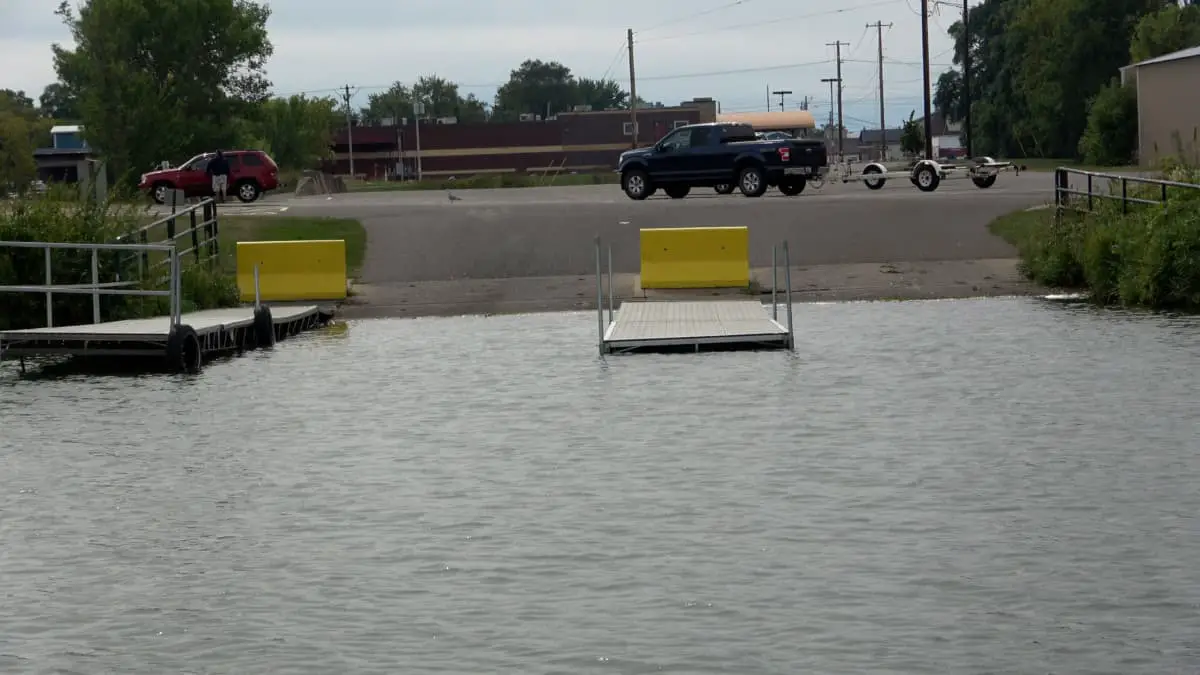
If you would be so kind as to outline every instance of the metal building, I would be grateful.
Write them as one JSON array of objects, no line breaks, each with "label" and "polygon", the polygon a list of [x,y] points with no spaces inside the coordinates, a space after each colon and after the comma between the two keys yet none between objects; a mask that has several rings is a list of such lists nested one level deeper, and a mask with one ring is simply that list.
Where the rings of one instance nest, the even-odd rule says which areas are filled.
[{"label": "metal building", "polygon": [[1200,46],[1182,50],[1133,64],[1121,69],[1122,83],[1129,83],[1131,77],[1136,86],[1138,103],[1138,155],[1140,165],[1150,167],[1156,166],[1162,159],[1182,155],[1192,162],[1200,161]]}]

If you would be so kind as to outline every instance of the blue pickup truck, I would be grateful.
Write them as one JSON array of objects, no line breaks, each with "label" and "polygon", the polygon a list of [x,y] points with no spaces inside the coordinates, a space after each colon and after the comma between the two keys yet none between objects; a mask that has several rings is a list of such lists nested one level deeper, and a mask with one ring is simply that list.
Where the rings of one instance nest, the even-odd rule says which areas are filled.
[{"label": "blue pickup truck", "polygon": [[760,197],[771,187],[777,187],[786,195],[797,195],[803,191],[809,178],[824,176],[828,170],[826,148],[823,140],[786,138],[771,140],[759,138],[750,125],[737,123],[710,123],[684,126],[674,129],[651,147],[626,151],[620,157],[617,169],[624,192],[631,199],[642,200],[652,195],[660,188],[671,198],[685,198],[693,187],[712,187],[721,192],[731,192],[735,185],[746,197]]}]

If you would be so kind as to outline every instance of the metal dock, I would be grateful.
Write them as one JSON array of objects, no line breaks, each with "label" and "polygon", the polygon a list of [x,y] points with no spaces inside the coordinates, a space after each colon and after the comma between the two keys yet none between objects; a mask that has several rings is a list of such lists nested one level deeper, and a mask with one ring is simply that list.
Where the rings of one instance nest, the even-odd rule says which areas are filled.
[{"label": "metal dock", "polygon": [[[65,244],[42,242],[0,242],[0,248],[39,248],[45,251],[47,283],[28,286],[0,286],[0,292],[20,292],[45,294],[47,308],[46,327],[0,331],[0,360],[19,359],[24,367],[26,358],[34,357],[73,356],[110,358],[149,357],[174,372],[198,372],[205,361],[217,356],[275,344],[279,340],[325,324],[333,317],[333,310],[313,305],[288,305],[269,307],[258,302],[258,275],[255,267],[256,303],[251,306],[181,313],[180,255],[173,245],[106,244]],[[97,257],[99,251],[135,252],[152,251],[166,253],[170,269],[168,290],[137,289],[129,282],[100,282]],[[104,295],[168,297],[171,315],[139,319],[100,321],[100,299]],[[92,279],[90,284],[55,285],[50,281],[52,250],[90,251],[92,256]],[[53,297],[57,294],[91,295],[93,305],[93,323],[59,326],[54,326]]]},{"label": "metal dock", "polygon": [[[625,301],[616,309],[613,286],[611,246],[608,250],[608,317],[605,321],[604,284],[601,269],[601,243],[596,237],[597,290],[597,316],[600,353],[665,352],[682,351],[776,349],[794,349],[794,336],[790,276],[790,258],[786,241],[773,252],[772,302],[770,306],[755,300]],[[774,281],[777,277],[782,252],[785,280],[784,305],[786,313],[786,325],[779,321],[779,291]]]}]

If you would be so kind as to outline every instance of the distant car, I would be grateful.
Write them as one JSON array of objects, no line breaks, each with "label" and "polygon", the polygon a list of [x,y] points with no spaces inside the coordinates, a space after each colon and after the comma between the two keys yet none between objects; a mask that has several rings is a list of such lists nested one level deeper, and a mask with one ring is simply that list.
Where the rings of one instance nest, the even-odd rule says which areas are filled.
[{"label": "distant car", "polygon": [[[254,202],[263,194],[279,188],[279,170],[276,164],[267,153],[257,150],[231,150],[223,152],[230,165],[229,193],[244,203]],[[156,203],[164,204],[169,190],[182,190],[187,197],[213,197],[211,182],[205,171],[210,160],[214,157],[216,153],[203,153],[192,158],[179,167],[162,169],[143,174],[139,182],[139,189],[147,192]]]}]

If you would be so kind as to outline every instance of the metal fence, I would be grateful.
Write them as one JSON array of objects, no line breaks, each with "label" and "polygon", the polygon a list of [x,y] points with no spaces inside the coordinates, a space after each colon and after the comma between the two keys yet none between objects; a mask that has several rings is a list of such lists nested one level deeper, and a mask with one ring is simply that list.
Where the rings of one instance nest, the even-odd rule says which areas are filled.
[{"label": "metal fence", "polygon": [[1059,167],[1055,171],[1055,199],[1056,213],[1060,215],[1065,210],[1092,212],[1099,203],[1118,201],[1123,213],[1128,213],[1132,204],[1164,206],[1181,191],[1192,192],[1200,190],[1200,184],[1182,182],[1153,178],[1096,172]]},{"label": "metal fence", "polygon": [[[173,326],[179,324],[181,317],[180,255],[172,244],[99,244],[11,241],[0,241],[0,249],[13,248],[40,249],[44,251],[45,270],[44,283],[33,285],[10,285],[0,286],[0,292],[29,293],[41,293],[45,295],[46,305],[46,327],[54,327],[53,302],[54,294],[87,295],[92,296],[93,323],[101,323],[100,297],[105,295],[114,296],[165,297],[170,298],[170,317]],[[129,252],[137,254],[153,252],[164,252],[169,269],[168,276],[169,290],[131,288],[140,282],[115,280],[111,282],[101,282],[99,255],[101,251]],[[53,284],[53,258],[51,253],[55,250],[90,251],[90,284]]]},{"label": "metal fence", "polygon": [[[176,212],[172,213],[149,224],[132,233],[118,238],[115,244],[128,244],[135,243],[143,247],[155,245],[169,245],[176,250],[181,261],[190,254],[196,264],[204,263],[215,264],[220,255],[219,238],[220,233],[217,203],[213,198],[209,198]],[[138,253],[139,276],[146,279],[155,269],[168,264],[168,260],[151,261],[150,254],[155,249],[143,248]],[[185,229],[179,230],[179,219],[184,219]],[[165,230],[160,235],[159,230]]]}]

